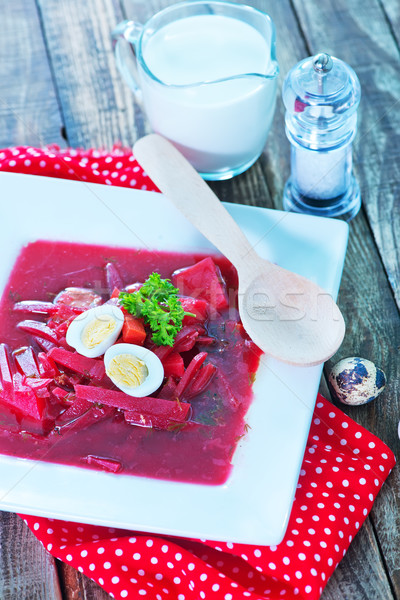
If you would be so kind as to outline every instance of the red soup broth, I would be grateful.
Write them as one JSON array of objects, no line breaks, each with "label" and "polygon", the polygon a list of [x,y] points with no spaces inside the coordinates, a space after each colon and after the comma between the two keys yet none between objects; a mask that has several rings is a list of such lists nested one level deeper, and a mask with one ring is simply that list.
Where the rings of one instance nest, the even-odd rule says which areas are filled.
[{"label": "red soup broth", "polygon": [[[57,415],[62,415],[67,407],[52,400],[49,407],[47,425],[28,419],[0,400],[0,453],[9,455],[89,468],[110,468],[114,463],[119,473],[162,479],[214,485],[225,482],[232,468],[231,459],[238,441],[246,432],[245,416],[252,400],[252,384],[259,363],[260,351],[250,340],[241,326],[237,310],[237,276],[234,268],[225,258],[213,257],[226,283],[230,307],[212,315],[205,323],[206,335],[215,339],[213,344],[203,345],[200,341],[184,358],[186,364],[196,352],[206,351],[210,362],[218,369],[206,391],[191,399],[190,416],[186,426],[163,430],[133,425],[126,422],[121,411],[115,409],[81,427],[57,427]],[[45,322],[48,317],[39,315],[23,315],[12,310],[14,304],[22,300],[52,301],[60,291],[67,287],[80,287],[91,288],[106,300],[110,298],[104,266],[111,261],[117,268],[125,285],[143,281],[155,270],[164,278],[170,278],[175,270],[190,266],[203,259],[204,255],[189,253],[176,253],[47,241],[36,241],[23,248],[15,264],[0,302],[0,342],[6,343],[12,352],[22,346],[32,346],[35,353],[42,351],[33,337],[17,328],[17,323],[26,318]]]}]

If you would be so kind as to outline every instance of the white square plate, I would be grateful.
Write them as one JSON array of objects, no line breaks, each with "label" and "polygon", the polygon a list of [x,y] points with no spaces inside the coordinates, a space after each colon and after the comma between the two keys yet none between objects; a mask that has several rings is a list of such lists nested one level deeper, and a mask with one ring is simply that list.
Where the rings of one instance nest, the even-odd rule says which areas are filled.
[{"label": "white square plate", "polygon": [[[289,517],[323,366],[308,368],[291,367],[263,355],[254,386],[255,396],[246,418],[251,428],[235,452],[232,472],[225,484],[216,486],[198,485],[107,473],[4,456],[0,456],[0,509],[74,521],[166,534],[262,545],[278,544],[283,538]],[[22,246],[37,239],[48,239],[127,247],[141,247],[170,251],[208,251],[215,254],[215,249],[193,228],[161,194],[108,186],[18,174],[0,173],[0,205],[2,232],[0,239],[0,291],[4,288],[15,260]],[[339,221],[239,205],[227,204],[227,208],[261,256],[312,279],[335,297],[338,291],[347,244],[348,226]]]}]

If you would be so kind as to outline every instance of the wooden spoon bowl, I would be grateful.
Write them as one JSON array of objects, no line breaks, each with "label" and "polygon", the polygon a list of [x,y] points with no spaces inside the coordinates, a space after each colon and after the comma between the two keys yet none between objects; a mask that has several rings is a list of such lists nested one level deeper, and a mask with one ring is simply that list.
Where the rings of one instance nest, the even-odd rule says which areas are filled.
[{"label": "wooden spoon bowl", "polygon": [[157,186],[191,223],[221,252],[231,261],[238,271],[239,285],[239,312],[243,325],[251,339],[267,354],[290,364],[302,366],[312,366],[325,361],[337,351],[344,337],[345,326],[342,314],[331,296],[320,287],[307,279],[259,257],[241,230],[213,192],[178,150],[164,138],[156,134],[151,134],[138,140],[134,146],[135,157]]}]

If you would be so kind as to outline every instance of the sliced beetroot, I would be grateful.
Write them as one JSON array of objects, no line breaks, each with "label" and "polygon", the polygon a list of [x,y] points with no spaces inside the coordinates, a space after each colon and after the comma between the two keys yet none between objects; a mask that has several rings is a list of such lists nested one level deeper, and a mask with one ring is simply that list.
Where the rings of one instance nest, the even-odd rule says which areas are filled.
[{"label": "sliced beetroot", "polygon": [[45,418],[46,398],[38,396],[35,392],[26,382],[26,378],[19,373],[13,375],[12,389],[7,392],[4,389],[1,395],[1,400],[18,411],[21,416],[27,416],[37,421],[41,421]]},{"label": "sliced beetroot", "polygon": [[171,376],[178,378],[182,377],[185,371],[183,358],[178,352],[174,352],[168,355],[167,358],[162,361],[164,369],[164,376],[167,378]]},{"label": "sliced beetroot", "polygon": [[137,402],[143,400],[143,398],[137,399],[122,392],[98,387],[77,384],[75,387],[75,391],[77,399],[81,399],[92,403],[103,404],[117,408],[127,410],[134,408]]},{"label": "sliced beetroot", "polygon": [[98,407],[87,401],[76,399],[68,409],[57,418],[56,423],[57,430],[62,434],[73,429],[74,432],[82,430],[94,425],[99,422],[112,416],[115,411],[113,408],[107,407]]},{"label": "sliced beetroot", "polygon": [[169,346],[156,346],[151,343],[150,344],[148,340],[147,339],[144,345],[147,347],[149,346],[152,351],[156,354],[161,361],[162,362],[164,362],[167,358],[173,351],[173,347]]},{"label": "sliced beetroot", "polygon": [[111,296],[115,288],[122,289],[123,287],[123,281],[121,276],[117,268],[114,263],[108,262],[105,266],[105,272],[107,285],[109,292],[110,296]]},{"label": "sliced beetroot", "polygon": [[194,316],[186,315],[183,320],[183,325],[188,325],[193,324],[199,322],[204,322],[207,318],[209,309],[207,301],[203,299],[199,298],[195,298],[187,296],[180,296],[179,300],[183,307],[185,311],[194,314]]},{"label": "sliced beetroot", "polygon": [[39,352],[38,356],[39,370],[40,376],[54,378],[60,375],[60,372],[54,361],[47,353],[43,352]]},{"label": "sliced beetroot", "polygon": [[57,386],[53,388],[51,392],[58,402],[67,406],[69,406],[74,402],[75,398],[75,394],[72,393],[60,387]]},{"label": "sliced beetroot", "polygon": [[77,399],[105,405],[124,410],[125,419],[128,423],[149,427],[153,426],[157,428],[168,429],[170,422],[182,422],[186,420],[190,407],[189,403],[180,403],[180,402],[151,397],[137,398],[127,395],[122,392],[89,386],[75,385],[75,391]]},{"label": "sliced beetroot", "polygon": [[174,344],[172,348],[172,352],[184,352],[192,349],[197,341],[198,336],[206,331],[201,325],[188,325],[190,326],[185,326],[180,330],[176,336]]},{"label": "sliced beetroot", "polygon": [[91,289],[87,288],[70,287],[63,290],[55,297],[54,302],[56,304],[63,304],[72,307],[82,308],[82,309],[86,310],[102,304],[102,300],[101,296]]},{"label": "sliced beetroot", "polygon": [[197,341],[198,335],[199,337],[199,332],[195,331],[188,333],[185,337],[179,340],[174,346],[173,350],[176,352],[185,352],[190,350],[193,348]]},{"label": "sliced beetroot", "polygon": [[227,404],[234,408],[234,409],[238,408],[240,404],[240,400],[237,394],[235,394],[229,382],[224,374],[220,368],[218,371],[218,375],[215,380],[217,384],[217,386],[220,396],[226,400]]},{"label": "sliced beetroot", "polygon": [[54,348],[58,347],[58,345],[45,339],[41,337],[35,336],[35,340],[38,345],[43,351],[47,353],[51,351]]},{"label": "sliced beetroot", "polygon": [[36,301],[28,300],[26,301],[21,301],[14,304],[13,310],[17,312],[29,313],[38,314],[43,314],[49,316],[53,315],[57,310],[57,306],[50,302],[40,301]]},{"label": "sliced beetroot", "polygon": [[216,372],[216,368],[213,364],[209,363],[202,366],[192,380],[192,382],[186,389],[183,394],[184,399],[188,400],[204,392],[208,387]]},{"label": "sliced beetroot", "polygon": [[19,372],[27,377],[40,377],[39,367],[38,363],[37,358],[31,346],[27,346],[18,349],[13,352],[13,357],[17,368]]},{"label": "sliced beetroot", "polygon": [[42,398],[46,398],[50,397],[49,386],[54,380],[50,378],[31,378],[33,377],[28,378],[24,376],[23,381],[24,385],[25,385],[32,389],[37,396]]},{"label": "sliced beetroot", "polygon": [[68,351],[63,348],[53,348],[48,355],[51,358],[58,364],[80,375],[92,379],[97,382],[101,382],[106,377],[104,363],[102,360],[85,357],[75,352]]},{"label": "sliced beetroot", "polygon": [[124,411],[125,420],[130,424],[145,427],[152,427],[157,429],[168,430],[173,428],[177,424],[183,424],[187,419],[191,407],[189,403],[152,398],[152,407],[146,407],[145,411],[138,408]]},{"label": "sliced beetroot", "polygon": [[59,416],[56,422],[56,424],[61,426],[65,424],[70,423],[74,421],[92,409],[93,405],[86,400],[76,398],[72,405]]},{"label": "sliced beetroot", "polygon": [[216,343],[216,339],[213,337],[205,335],[199,335],[196,342],[200,345],[211,345]]},{"label": "sliced beetroot", "polygon": [[56,304],[55,307],[56,309],[52,316],[55,322],[57,323],[71,320],[77,316],[83,313],[86,309],[82,307],[78,307],[61,304]]},{"label": "sliced beetroot", "polygon": [[1,342],[0,347],[0,381],[2,389],[5,395],[11,397],[13,396],[14,387],[13,386],[13,372],[9,349],[7,345]]},{"label": "sliced beetroot", "polygon": [[158,398],[170,400],[176,400],[177,398],[176,391],[177,385],[173,378],[169,377],[166,382],[160,390],[158,394]]},{"label": "sliced beetroot", "polygon": [[67,334],[68,328],[69,327],[72,320],[68,319],[65,321],[63,321],[57,325],[55,324],[54,330],[58,338],[62,337],[65,338]]},{"label": "sliced beetroot", "polygon": [[44,323],[38,321],[32,320],[24,320],[17,324],[17,328],[18,328],[30,334],[35,337],[38,337],[45,340],[50,342],[58,346],[65,346],[66,344],[65,338],[59,337],[53,329]]},{"label": "sliced beetroot", "polygon": [[181,379],[177,387],[176,393],[178,398],[182,398],[185,391],[187,387],[191,384],[192,380],[204,362],[208,355],[208,352],[201,352],[194,356],[186,369],[184,374]]},{"label": "sliced beetroot", "polygon": [[206,300],[212,309],[221,310],[229,307],[225,284],[220,271],[210,256],[206,258],[191,266],[174,272],[171,278],[173,285],[177,287],[182,295]]},{"label": "sliced beetroot", "polygon": [[114,459],[101,457],[92,455],[87,455],[85,459],[88,465],[93,466],[100,469],[105,471],[110,472],[116,473],[122,469],[122,465],[121,465],[120,461]]}]

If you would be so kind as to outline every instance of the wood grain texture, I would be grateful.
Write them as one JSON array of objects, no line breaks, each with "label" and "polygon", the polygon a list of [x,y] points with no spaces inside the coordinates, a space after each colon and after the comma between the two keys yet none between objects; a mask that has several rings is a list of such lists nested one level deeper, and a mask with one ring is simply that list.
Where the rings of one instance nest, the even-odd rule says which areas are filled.
[{"label": "wood grain texture", "polygon": [[60,131],[62,123],[42,35],[35,0],[15,0],[11,2],[1,0],[1,16],[2,32],[0,38],[0,147],[19,145],[40,146],[51,143],[64,144]]},{"label": "wood grain texture", "polygon": [[[400,181],[399,86],[399,36],[400,10],[397,0],[340,0],[332,1],[293,0],[296,15],[289,0],[253,0],[247,3],[269,13],[277,26],[277,52],[281,70],[280,83],[291,66],[311,53],[326,50],[347,61],[357,70],[363,89],[359,133],[355,143],[355,167],[362,189],[365,210],[353,222],[339,303],[348,321],[348,332],[341,350],[330,364],[345,356],[357,354],[371,359],[385,369],[389,383],[384,395],[371,405],[344,409],[350,416],[386,441],[400,455],[396,427],[400,417],[398,352],[399,344],[398,312],[392,292],[398,302],[400,295],[398,249],[400,236],[398,198]],[[117,140],[129,146],[149,129],[145,116],[134,102],[132,94],[116,70],[110,39],[111,30],[124,15],[142,21],[174,0],[123,0],[121,9],[117,0],[37,0],[69,143],[73,146],[110,148]],[[15,0],[2,4],[7,26],[0,41],[2,56],[13,55],[3,67],[14,83],[8,87],[8,77],[1,78],[0,117],[5,125],[0,134],[4,145],[59,141],[60,117],[45,53],[37,13],[32,9],[33,1]],[[328,583],[322,600],[367,600],[400,598],[400,505],[399,473],[396,467],[376,501],[372,513]],[[17,598],[59,600],[54,570],[45,565],[52,560],[28,531],[21,532],[22,524],[18,518],[4,513],[0,522],[1,550],[0,598],[5,600]],[[274,123],[263,155],[251,169],[230,181],[211,184],[221,199],[251,205],[281,208],[283,187],[289,173],[289,146],[284,131],[284,111],[279,95]],[[104,600],[109,597],[100,587],[67,565],[59,564],[64,600]],[[23,571],[37,553],[41,557],[27,580]],[[49,91],[48,96],[43,96],[44,81]]]},{"label": "wood grain texture", "polygon": [[[19,145],[40,146],[53,143],[63,146],[65,142],[61,135],[62,120],[41,30],[39,17],[34,0],[13,0],[13,2],[1,2],[1,11],[2,33],[0,37],[0,117],[0,147]],[[0,599],[5,600],[42,600],[62,600],[54,561],[18,516],[8,513],[0,513]]]},{"label": "wood grain texture", "polygon": [[106,592],[96,583],[67,564],[59,562],[59,566],[58,570],[63,593],[63,600],[110,600],[110,595]]},{"label": "wood grain texture", "polygon": [[[299,20],[313,54],[323,49],[345,60],[354,67],[360,78],[364,96],[360,109],[359,133],[355,145],[355,169],[361,183],[364,207],[368,222],[362,213],[352,222],[348,254],[338,303],[348,317],[348,331],[343,346],[331,363],[346,356],[357,355],[372,359],[387,372],[389,383],[384,395],[371,405],[344,409],[350,416],[383,439],[400,456],[400,450],[397,427],[400,411],[399,400],[399,383],[400,375],[397,355],[399,344],[398,309],[393,299],[393,292],[398,304],[399,298],[398,260],[399,210],[397,199],[399,189],[399,115],[396,109],[399,96],[399,81],[398,77],[399,59],[398,48],[385,15],[377,2],[327,3],[300,2],[294,0]],[[371,516],[373,526],[394,596],[400,598],[399,574],[400,556],[399,546],[400,532],[400,490],[399,471],[396,467],[374,505]],[[356,564],[361,572],[366,557],[360,555]],[[368,597],[377,597],[372,586]],[[382,261],[387,272],[382,267]]]},{"label": "wood grain texture", "polygon": [[[379,554],[379,550],[371,524],[368,522],[357,535],[353,541],[346,555],[341,562],[341,566],[337,570],[334,576],[329,580],[320,600],[337,600],[341,598],[348,600],[360,599],[365,600],[393,600],[393,596],[384,569],[378,570],[370,568]],[[360,556],[363,559],[361,563]]]},{"label": "wood grain texture", "polygon": [[[399,74],[400,64],[399,46],[393,36],[393,30],[378,0],[355,0],[349,3],[344,0],[339,0],[334,4],[330,2],[318,3],[318,7],[310,0],[303,2],[293,0],[313,54],[323,49],[348,62],[356,71],[359,77],[363,95],[359,111],[359,130],[354,143],[354,156],[355,170],[360,182],[364,207],[398,304],[400,300],[400,267],[398,249],[400,242],[400,207],[398,200],[400,189],[400,82]],[[388,8],[396,4],[388,2]]]},{"label": "wood grain texture", "polygon": [[[360,214],[353,223],[349,242],[349,246],[339,299],[339,304],[344,314],[348,316],[347,334],[340,350],[326,366],[327,373],[334,362],[348,356],[360,356],[370,359],[385,370],[388,378],[388,384],[382,395],[373,403],[359,407],[350,407],[340,406],[349,416],[385,441],[399,458],[400,446],[397,434],[397,423],[399,419],[400,369],[397,358],[397,350],[399,343],[398,311],[383,268],[379,261],[374,243],[369,233],[369,226],[364,216]],[[400,485],[399,470],[396,466],[375,502],[371,515],[372,521],[385,567],[390,577],[390,581],[397,598],[399,597],[400,533]],[[356,562],[362,570],[366,558],[361,554]]]},{"label": "wood grain texture", "polygon": [[124,146],[130,147],[135,139],[144,133],[142,122],[136,118],[132,94],[117,71],[112,48],[111,33],[115,26],[123,17],[118,0],[61,0],[57,2],[50,0],[38,0],[48,49],[56,83],[69,146],[86,148],[93,147],[111,149],[114,144],[120,143]]},{"label": "wood grain texture", "polygon": [[400,47],[400,3],[396,0],[380,0],[380,3],[384,12],[386,16],[393,36],[397,43],[398,47]]},{"label": "wood grain texture", "polygon": [[0,518],[0,600],[62,600],[58,577],[54,560],[33,535],[23,521],[15,514],[2,512]]}]

